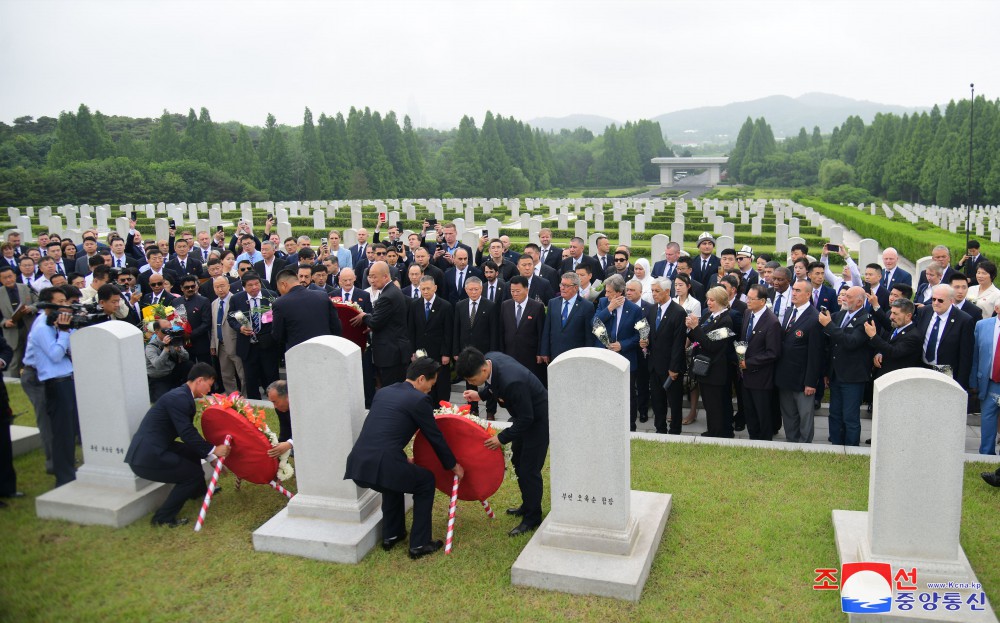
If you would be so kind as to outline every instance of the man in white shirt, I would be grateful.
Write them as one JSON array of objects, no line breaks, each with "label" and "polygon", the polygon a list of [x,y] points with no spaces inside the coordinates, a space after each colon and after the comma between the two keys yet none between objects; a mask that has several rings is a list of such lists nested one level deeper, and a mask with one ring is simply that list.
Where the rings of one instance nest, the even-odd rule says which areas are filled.
[{"label": "man in white shirt", "polygon": [[39,293],[44,289],[52,286],[51,279],[53,275],[57,274],[56,268],[56,264],[52,257],[48,256],[42,258],[39,264],[39,268],[41,275],[35,278],[30,285]]}]

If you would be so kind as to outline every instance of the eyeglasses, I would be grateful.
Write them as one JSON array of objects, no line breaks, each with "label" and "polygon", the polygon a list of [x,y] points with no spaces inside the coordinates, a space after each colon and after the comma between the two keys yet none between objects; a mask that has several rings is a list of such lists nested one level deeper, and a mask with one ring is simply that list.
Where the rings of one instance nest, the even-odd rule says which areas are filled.
[{"label": "eyeglasses", "polygon": [[940,298],[936,298],[932,297],[930,300],[933,302],[941,303],[945,303],[946,301],[946,299]]},{"label": "eyeglasses", "polygon": [[188,284],[190,285],[186,285],[182,286],[182,290],[196,290],[197,288],[197,286]]},{"label": "eyeglasses", "polygon": [[614,262],[618,263],[621,262],[625,262],[628,260],[624,258],[615,258],[614,261]]},{"label": "eyeglasses", "polygon": [[249,270],[249,267],[243,266],[238,269],[239,272],[245,272]]},{"label": "eyeglasses", "polygon": [[376,257],[381,256],[385,256],[386,254],[386,253],[381,251],[377,251],[374,253]]},{"label": "eyeglasses", "polygon": [[154,288],[157,287],[163,287],[163,282],[150,282],[149,286]]}]

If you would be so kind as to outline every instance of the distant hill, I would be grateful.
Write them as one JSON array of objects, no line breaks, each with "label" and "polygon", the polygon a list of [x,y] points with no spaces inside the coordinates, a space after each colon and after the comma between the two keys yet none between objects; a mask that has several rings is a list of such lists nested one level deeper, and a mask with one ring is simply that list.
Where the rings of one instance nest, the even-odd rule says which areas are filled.
[{"label": "distant hill", "polygon": [[[825,135],[831,132],[833,127],[841,125],[848,116],[859,115],[868,124],[878,112],[901,114],[925,110],[930,108],[910,108],[854,99],[825,93],[808,93],[796,98],[782,95],[771,96],[749,101],[677,111],[655,117],[671,144],[727,143],[734,142],[741,126],[749,115],[753,119],[764,116],[778,138],[798,135],[800,127],[806,127],[809,133],[817,124]],[[575,129],[582,126],[597,134],[601,133],[609,124],[622,122],[609,118],[595,115],[576,114],[563,117],[544,117],[526,122],[534,128],[557,132],[563,129]]]}]

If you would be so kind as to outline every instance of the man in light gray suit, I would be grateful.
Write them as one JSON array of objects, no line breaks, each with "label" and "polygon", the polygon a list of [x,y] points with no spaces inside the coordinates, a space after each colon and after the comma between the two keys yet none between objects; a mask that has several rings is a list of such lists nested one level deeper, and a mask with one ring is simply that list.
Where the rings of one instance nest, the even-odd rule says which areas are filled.
[{"label": "man in light gray suit", "polygon": [[[28,330],[35,318],[34,306],[37,300],[36,294],[29,286],[17,282],[16,274],[8,265],[0,266],[0,300],[0,318],[2,318],[3,336],[13,351],[13,360],[7,364],[7,376],[18,377],[25,350]],[[11,321],[14,312],[20,304],[26,305],[31,311],[20,318],[16,323]]]},{"label": "man in light gray suit", "polygon": [[237,383],[237,376],[241,387],[245,387],[245,378],[242,361],[236,353],[237,334],[227,320],[230,313],[230,304],[232,297],[230,291],[230,284],[228,278],[223,276],[213,279],[213,288],[217,297],[211,304],[210,353],[218,358],[222,384],[227,394],[238,390]]}]

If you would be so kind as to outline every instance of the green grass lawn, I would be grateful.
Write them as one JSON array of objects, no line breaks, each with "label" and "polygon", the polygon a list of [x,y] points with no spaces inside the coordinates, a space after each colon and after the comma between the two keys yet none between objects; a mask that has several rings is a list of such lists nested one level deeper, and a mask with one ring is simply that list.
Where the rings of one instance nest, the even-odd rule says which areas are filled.
[{"label": "green grass lawn", "polygon": [[[812,590],[813,568],[838,566],[831,517],[832,509],[864,510],[867,504],[868,459],[864,457],[632,441],[632,488],[673,494],[673,508],[640,603],[631,604],[605,598],[576,596],[510,586],[510,569],[527,540],[505,536],[514,523],[502,510],[519,502],[516,482],[506,481],[491,501],[498,514],[491,522],[476,502],[459,505],[454,553],[410,561],[401,546],[388,554],[377,547],[359,565],[339,565],[253,551],[251,533],[286,504],[284,498],[269,488],[250,484],[235,492],[231,475],[223,479],[224,492],[213,502],[204,530],[152,528],[145,519],[119,530],[36,519],[33,498],[51,488],[40,450],[15,460],[21,488],[29,495],[0,512],[4,535],[0,549],[0,621],[252,621],[270,619],[306,621],[844,621],[837,592]],[[1000,493],[979,481],[980,463],[966,465],[962,545],[992,601],[1000,599],[1000,560],[996,555],[996,515]],[[444,538],[448,498],[439,493],[435,506],[434,535]],[[34,420],[19,388],[10,388],[20,425]],[[198,505],[191,501],[181,515],[195,519]]]}]

